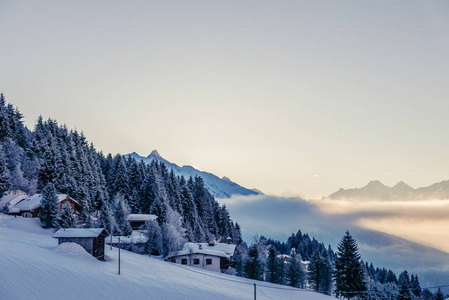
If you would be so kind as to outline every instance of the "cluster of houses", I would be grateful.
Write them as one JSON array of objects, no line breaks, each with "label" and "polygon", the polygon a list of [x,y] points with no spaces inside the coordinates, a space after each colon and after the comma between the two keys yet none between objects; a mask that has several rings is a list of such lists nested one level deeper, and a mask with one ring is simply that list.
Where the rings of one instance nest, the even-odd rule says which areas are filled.
[{"label": "cluster of houses", "polygon": [[[110,244],[117,247],[120,243],[122,248],[136,248],[143,247],[147,241],[146,230],[148,221],[157,219],[157,215],[147,214],[130,214],[127,219],[133,231],[130,236],[109,236],[108,232],[103,228],[78,228],[60,229],[52,236],[58,240],[58,244],[69,242],[76,243],[80,245],[90,254],[100,260],[104,260],[105,245]],[[170,253],[166,258],[173,263],[224,273],[233,274],[235,265],[232,259],[236,246],[232,244],[211,242],[209,243],[185,243],[182,250]],[[42,194],[37,194],[30,196],[22,192],[11,192],[5,194],[0,200],[0,207],[5,213],[16,216],[21,216],[25,218],[37,218],[41,208]],[[74,213],[81,211],[81,206],[76,200],[65,194],[57,194],[59,211],[61,211],[64,204],[69,204]]]}]

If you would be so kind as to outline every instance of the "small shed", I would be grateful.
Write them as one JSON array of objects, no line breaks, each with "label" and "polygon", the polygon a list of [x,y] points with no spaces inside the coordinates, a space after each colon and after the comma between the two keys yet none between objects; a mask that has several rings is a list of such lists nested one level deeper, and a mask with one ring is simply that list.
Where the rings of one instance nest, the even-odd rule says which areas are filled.
[{"label": "small shed", "polygon": [[109,235],[104,228],[69,228],[67,229],[60,229],[52,236],[58,239],[58,244],[67,242],[71,242],[76,243],[80,245],[89,253],[96,258],[100,260],[104,261],[105,238]]}]

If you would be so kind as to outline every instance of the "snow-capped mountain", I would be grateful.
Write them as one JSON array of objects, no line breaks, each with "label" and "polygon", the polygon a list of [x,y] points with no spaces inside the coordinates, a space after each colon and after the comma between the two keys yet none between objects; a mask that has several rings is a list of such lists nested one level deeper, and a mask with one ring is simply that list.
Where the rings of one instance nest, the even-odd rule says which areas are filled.
[{"label": "snow-capped mountain", "polygon": [[402,201],[425,200],[445,199],[449,199],[449,180],[434,184],[428,187],[423,187],[416,189],[414,189],[402,181],[398,182],[395,186],[389,187],[377,180],[371,181],[365,186],[361,188],[349,189],[341,189],[327,197],[331,199],[360,200]]},{"label": "snow-capped mountain", "polygon": [[220,178],[214,174],[198,170],[190,166],[179,166],[166,160],[159,154],[157,150],[153,150],[147,157],[140,156],[135,152],[126,155],[134,158],[139,161],[144,161],[145,163],[149,163],[154,160],[162,162],[166,165],[169,170],[173,169],[176,175],[183,176],[187,179],[191,176],[193,177],[198,176],[202,177],[207,188],[212,195],[217,198],[228,198],[235,194],[240,195],[253,195],[262,194],[262,192],[245,188],[225,177]]}]

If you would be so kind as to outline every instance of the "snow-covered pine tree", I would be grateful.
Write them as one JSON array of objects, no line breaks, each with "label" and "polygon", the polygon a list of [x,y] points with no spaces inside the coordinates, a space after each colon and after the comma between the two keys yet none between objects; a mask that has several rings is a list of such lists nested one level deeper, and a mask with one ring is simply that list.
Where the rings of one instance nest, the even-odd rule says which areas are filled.
[{"label": "snow-covered pine tree", "polygon": [[308,266],[308,280],[313,289],[317,292],[322,293],[329,295],[331,291],[332,285],[332,266],[328,256],[327,250],[321,251],[316,250],[312,256],[310,262]]},{"label": "snow-covered pine tree", "polygon": [[149,254],[150,255],[158,255],[162,254],[163,247],[162,240],[162,234],[161,229],[157,221],[153,220],[152,220],[148,222],[147,227],[147,239],[148,239],[145,245],[145,252]]},{"label": "snow-covered pine tree", "polygon": [[182,226],[182,217],[180,214],[169,207],[167,211],[167,220],[162,226],[163,253],[164,257],[168,255],[171,252],[175,252],[181,250],[186,240],[185,237],[185,230]]},{"label": "snow-covered pine tree", "polygon": [[69,204],[65,203],[64,205],[63,203],[62,209],[58,216],[57,222],[58,222],[60,228],[74,228],[76,225],[76,218]]},{"label": "snow-covered pine tree", "polygon": [[248,252],[248,256],[244,262],[243,271],[243,276],[247,278],[258,280],[261,280],[263,275],[263,266],[259,256],[258,248],[256,244],[255,244],[250,247],[250,248]]},{"label": "snow-covered pine tree", "polygon": [[44,188],[42,193],[41,210],[39,214],[39,218],[42,224],[42,228],[52,228],[57,226],[57,222],[58,208],[57,209],[58,200],[55,187],[52,183],[48,183]]},{"label": "snow-covered pine tree", "polygon": [[141,186],[139,190],[139,201],[138,205],[139,209],[142,213],[146,214],[150,213],[150,208],[154,200],[158,195],[158,191],[154,174],[152,168],[146,166],[145,173],[144,178],[143,178]]},{"label": "snow-covered pine tree", "polygon": [[435,300],[444,300],[445,298],[440,288],[438,288],[437,293],[435,295]]},{"label": "snow-covered pine tree", "polygon": [[126,167],[125,160],[122,155],[117,155],[114,159],[115,163],[115,173],[112,191],[112,195],[117,195],[115,194],[120,193],[127,201],[130,197],[130,195],[129,180]]},{"label": "snow-covered pine tree", "polygon": [[248,248],[245,242],[240,242],[242,243],[237,244],[232,260],[236,262],[235,271],[236,269],[236,275],[239,276],[243,276],[244,264],[248,256]]},{"label": "snow-covered pine tree", "polygon": [[366,284],[364,278],[364,271],[360,261],[361,257],[359,253],[357,244],[355,240],[348,231],[347,231],[338,246],[337,258],[335,264],[335,268],[334,277],[336,285],[336,295],[349,299],[362,295],[366,288]]},{"label": "snow-covered pine tree", "polygon": [[304,285],[305,273],[301,263],[301,257],[300,255],[296,253],[294,247],[291,251],[290,258],[287,265],[286,272],[287,281],[288,285],[292,286],[293,287],[303,288]]},{"label": "snow-covered pine tree", "polygon": [[7,163],[4,155],[2,146],[0,144],[0,196],[9,189],[10,185],[10,176],[9,171],[7,167]]},{"label": "snow-covered pine tree", "polygon": [[267,282],[276,283],[280,283],[279,280],[279,264],[281,263],[277,257],[276,249],[274,247],[270,247],[269,252],[269,254],[266,263],[266,280]]},{"label": "snow-covered pine tree", "polygon": [[130,211],[128,206],[127,205],[123,196],[119,193],[117,193],[114,198],[114,214],[115,222],[116,228],[115,226],[114,234],[117,235],[127,236],[131,234],[132,233],[132,229],[127,219],[128,216]]},{"label": "snow-covered pine tree", "polygon": [[107,201],[103,201],[99,215],[99,226],[105,228],[107,232],[111,235],[113,235],[113,229],[115,226],[115,221],[112,214]]},{"label": "snow-covered pine tree", "polygon": [[422,290],[419,281],[418,275],[415,275],[415,276],[412,274],[410,282],[411,286],[412,293],[417,297],[420,297],[422,293]]},{"label": "snow-covered pine tree", "polygon": [[399,291],[399,295],[397,296],[397,300],[412,300],[411,286],[409,276],[407,271],[405,271],[400,274],[399,279],[398,281],[400,285],[399,286],[400,290]]}]

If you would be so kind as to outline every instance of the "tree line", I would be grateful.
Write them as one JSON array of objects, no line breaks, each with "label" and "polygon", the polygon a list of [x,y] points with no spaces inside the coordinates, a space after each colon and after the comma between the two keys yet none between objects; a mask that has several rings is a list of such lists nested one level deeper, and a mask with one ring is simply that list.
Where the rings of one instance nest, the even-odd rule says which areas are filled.
[{"label": "tree line", "polygon": [[335,253],[329,245],[328,247],[298,230],[297,234],[292,234],[285,243],[263,237],[256,238],[253,244],[248,247],[245,242],[238,244],[234,258],[237,263],[236,270],[238,276],[311,290],[316,292],[348,299],[363,299],[372,300],[376,299],[389,300],[425,300],[444,299],[441,289],[433,293],[427,289],[421,289],[418,275],[410,274],[405,270],[398,277],[392,270],[376,267],[371,263],[365,262],[361,258],[356,241],[348,231],[344,234]]},{"label": "tree line", "polygon": [[[150,165],[122,155],[104,154],[96,150],[83,134],[75,130],[70,130],[64,125],[59,125],[56,120],[39,117],[33,131],[23,126],[22,115],[12,104],[7,104],[2,93],[0,99],[0,194],[9,191],[22,191],[29,194],[42,193],[42,211],[40,217],[44,227],[59,227],[63,223],[72,223],[69,219],[74,218],[78,227],[102,226],[116,235],[129,235],[132,231],[125,217],[131,213],[155,214],[158,218],[157,224],[163,236],[164,253],[176,250],[186,241],[196,242],[223,241],[239,243],[241,234],[239,225],[233,222],[226,207],[219,205],[206,188],[201,177],[187,178],[177,176],[166,168],[165,164],[154,161]],[[81,211],[75,216],[69,216],[69,212],[65,208],[58,214],[55,203],[55,193],[67,194],[81,204]]]}]

